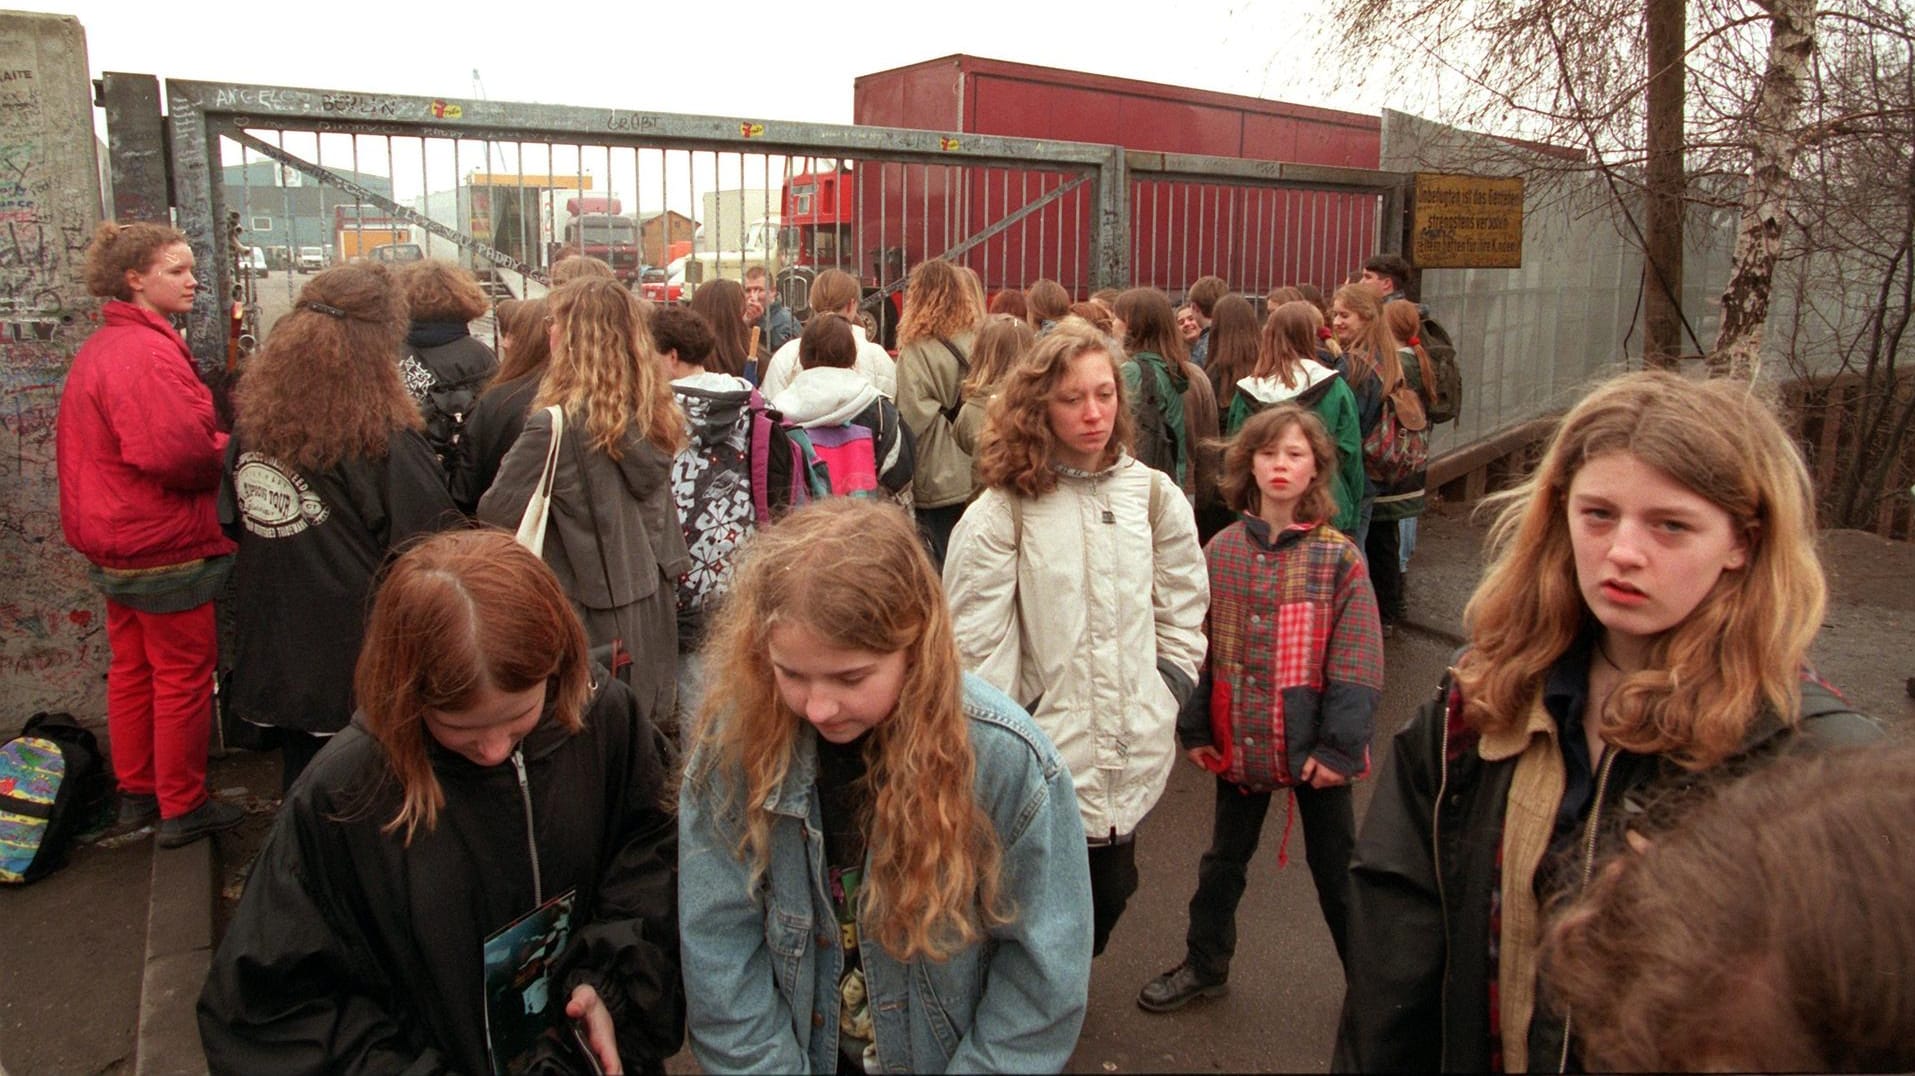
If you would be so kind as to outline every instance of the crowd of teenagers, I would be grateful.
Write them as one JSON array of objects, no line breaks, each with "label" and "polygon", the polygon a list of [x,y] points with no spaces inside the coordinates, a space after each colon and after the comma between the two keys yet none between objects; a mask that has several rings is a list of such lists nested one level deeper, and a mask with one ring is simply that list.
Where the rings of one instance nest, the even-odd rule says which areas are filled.
[{"label": "crowd of teenagers", "polygon": [[1905,1069],[1915,1065],[1915,923],[1908,913],[1911,755],[1816,677],[1806,658],[1826,601],[1808,475],[1783,425],[1745,386],[1634,372],[1594,386],[1563,418],[1532,476],[1496,499],[1490,558],[1442,686],[1388,743],[1361,828],[1351,784],[1372,774],[1371,740],[1424,477],[1416,437],[1456,406],[1401,259],[1382,255],[1329,297],[1304,286],[1250,301],[1213,276],[1192,283],[1184,306],[1147,287],[1074,299],[1054,280],[992,296],[965,267],[931,260],[910,272],[893,355],[862,322],[856,278],[818,273],[803,323],[766,295],[764,274],[702,285],[688,306],[650,307],[589,258],[560,262],[546,297],[498,304],[498,356],[466,328],[489,307],[470,274],[447,264],[337,266],[316,275],[241,371],[224,421],[169,318],[192,308],[196,267],[183,235],[163,226],[103,224],[87,256],[104,323],[75,356],[57,421],[62,522],[108,602],[110,738],[123,824],[181,845],[241,819],[205,791],[213,678],[235,719],[273,733],[283,757],[285,798],[198,1000],[205,1056],[214,1072],[656,1072],[683,1045],[711,1072],[1059,1071],[1072,1057],[1093,968],[1139,884],[1136,839],[1181,758],[1215,776],[1215,816],[1191,895],[1184,958],[1140,989],[1138,1006],[1163,1013],[1227,990],[1249,864],[1274,801],[1302,814],[1307,863],[1347,987],[1332,1064],[1340,1070]]}]

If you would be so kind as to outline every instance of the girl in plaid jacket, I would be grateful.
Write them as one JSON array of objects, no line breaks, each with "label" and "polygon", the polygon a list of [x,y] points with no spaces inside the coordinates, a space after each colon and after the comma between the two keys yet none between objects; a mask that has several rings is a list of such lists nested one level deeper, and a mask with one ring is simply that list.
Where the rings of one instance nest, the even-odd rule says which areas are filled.
[{"label": "girl in plaid jacket", "polygon": [[1211,846],[1201,860],[1197,890],[1191,901],[1185,961],[1144,985],[1137,1002],[1147,1011],[1173,1011],[1196,997],[1223,994],[1236,939],[1234,917],[1274,789],[1289,788],[1303,819],[1306,853],[1322,911],[1340,958],[1344,953],[1349,861],[1356,834],[1351,782],[1368,771],[1373,712],[1380,696],[1385,663],[1375,598],[1356,544],[1333,527],[1337,450],[1318,417],[1292,402],[1256,413],[1230,444],[1225,460],[1224,495],[1240,518],[1205,547],[1212,595],[1205,625],[1210,647],[1197,688],[1180,715],[1177,734],[1189,760],[1218,777]]}]

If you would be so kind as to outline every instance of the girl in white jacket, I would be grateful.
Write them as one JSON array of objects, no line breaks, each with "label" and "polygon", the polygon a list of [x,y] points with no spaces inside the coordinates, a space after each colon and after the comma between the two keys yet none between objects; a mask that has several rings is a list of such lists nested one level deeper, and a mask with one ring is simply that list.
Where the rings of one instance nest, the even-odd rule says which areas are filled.
[{"label": "girl in white jacket", "polygon": [[1094,913],[1094,953],[1101,953],[1138,880],[1133,837],[1138,824],[1160,796],[1175,759],[1174,727],[1178,708],[1192,689],[1206,647],[1201,628],[1208,601],[1208,579],[1191,508],[1172,478],[1139,463],[1126,452],[1133,426],[1111,341],[1077,319],[1067,319],[1015,366],[991,404],[979,448],[978,475],[984,490],[954,530],[944,571],[962,663],[1029,709],[1070,766],[1088,839]]}]

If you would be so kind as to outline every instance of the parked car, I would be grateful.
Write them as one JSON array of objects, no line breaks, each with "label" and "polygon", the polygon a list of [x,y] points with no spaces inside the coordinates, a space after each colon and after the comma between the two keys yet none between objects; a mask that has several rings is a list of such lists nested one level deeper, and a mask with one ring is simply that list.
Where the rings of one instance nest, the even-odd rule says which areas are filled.
[{"label": "parked car", "polygon": [[264,250],[258,246],[251,246],[244,258],[242,268],[249,269],[254,279],[265,279],[269,277],[269,267],[267,257]]},{"label": "parked car", "polygon": [[374,262],[389,264],[402,264],[424,260],[424,252],[418,243],[392,243],[372,248],[367,256]]},{"label": "parked car", "polygon": [[309,273],[323,270],[326,266],[326,256],[324,248],[319,246],[304,246],[299,248],[295,261],[295,267],[298,273]]}]

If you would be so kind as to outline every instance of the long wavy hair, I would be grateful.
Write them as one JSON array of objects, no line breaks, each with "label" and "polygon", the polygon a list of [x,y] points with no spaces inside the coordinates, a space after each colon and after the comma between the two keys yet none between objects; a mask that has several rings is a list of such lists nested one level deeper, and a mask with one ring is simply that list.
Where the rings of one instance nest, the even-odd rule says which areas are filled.
[{"label": "long wavy hair", "polygon": [[783,702],[768,657],[770,632],[781,624],[799,625],[831,646],[906,656],[904,682],[893,713],[871,729],[864,751],[869,806],[860,826],[866,832],[870,866],[860,893],[859,919],[867,934],[900,960],[920,956],[942,961],[1016,915],[1001,893],[1001,852],[993,825],[975,795],[975,760],[961,698],[960,664],[942,585],[906,512],[894,506],[840,497],[799,509],[756,536],[711,628],[712,676],[697,728],[698,748],[684,781],[696,788],[716,771],[730,775],[735,799],[729,806],[744,822],[734,854],[750,863],[755,885],[770,860],[774,820],[763,804],[788,776],[806,721]]},{"label": "long wavy hair", "polygon": [[693,311],[703,316],[712,327],[715,346],[706,364],[712,371],[742,377],[752,356],[750,348],[750,327],[743,320],[746,308],[744,288],[737,282],[725,278],[701,284],[694,293],[690,305]]},{"label": "long wavy hair", "polygon": [[534,403],[534,409],[560,404],[569,420],[584,419],[590,446],[615,460],[622,457],[621,446],[629,434],[648,442],[667,455],[675,455],[685,437],[683,422],[662,369],[638,299],[617,280],[585,276],[552,291],[546,298],[556,331],[553,353]]},{"label": "long wavy hair", "polygon": [[1025,319],[1006,314],[987,315],[971,352],[969,372],[960,391],[965,398],[979,398],[993,391],[1023,354],[1035,341],[1035,332]]},{"label": "long wavy hair", "polygon": [[1770,409],[1738,381],[1692,382],[1664,371],[1627,374],[1597,387],[1567,413],[1530,480],[1488,502],[1500,511],[1489,538],[1493,559],[1464,613],[1470,647],[1455,670],[1471,725],[1487,731],[1519,727],[1548,670],[1593,619],[1579,591],[1567,510],[1569,485],[1586,462],[1613,453],[1629,453],[1727,513],[1749,550],[1744,568],[1725,572],[1686,619],[1652,641],[1647,668],[1626,677],[1610,696],[1598,720],[1604,739],[1631,752],[1664,755],[1686,768],[1702,770],[1734,754],[1764,706],[1793,726],[1799,706],[1799,679],[1826,606],[1826,583],[1816,551],[1811,483],[1800,453]]},{"label": "long wavy hair", "polygon": [[1150,352],[1161,356],[1167,369],[1173,372],[1180,371],[1189,358],[1189,348],[1178,329],[1175,312],[1167,295],[1156,288],[1138,287],[1129,289],[1120,294],[1114,305],[1115,316],[1125,324],[1124,349],[1133,356],[1140,352]]},{"label": "long wavy hair", "polygon": [[1034,498],[1054,490],[1058,479],[1050,464],[1055,441],[1048,410],[1051,396],[1077,357],[1094,352],[1107,355],[1115,379],[1117,395],[1112,432],[1099,466],[1110,467],[1134,441],[1134,424],[1121,371],[1122,353],[1112,349],[1111,340],[1080,319],[1067,318],[1036,344],[1013,366],[989,404],[976,458],[976,468],[980,485]]},{"label": "long wavy hair", "polygon": [[310,474],[322,472],[347,459],[383,457],[393,431],[424,428],[418,406],[406,392],[396,365],[408,324],[406,303],[385,267],[376,263],[328,268],[306,283],[292,309],[277,322],[262,350],[247,361],[234,393],[235,431],[246,446]]},{"label": "long wavy hair", "polygon": [[386,833],[401,831],[408,845],[420,827],[432,832],[446,799],[431,767],[425,711],[461,711],[474,705],[482,689],[515,694],[545,682],[551,719],[570,732],[579,732],[591,688],[586,637],[570,602],[549,567],[505,531],[484,528],[440,533],[416,543],[393,563],[377,591],[354,675],[354,690],[372,736],[382,746],[401,793],[399,811],[383,826]]},{"label": "long wavy hair", "polygon": [[1254,375],[1260,377],[1278,377],[1286,387],[1297,387],[1302,360],[1316,358],[1316,323],[1310,304],[1300,299],[1281,304],[1270,313],[1262,329]]},{"label": "long wavy hair", "polygon": [[1339,287],[1334,294],[1333,305],[1341,305],[1362,323],[1355,339],[1343,343],[1342,349],[1348,363],[1349,379],[1353,388],[1361,386],[1372,377],[1380,378],[1384,392],[1388,391],[1403,375],[1396,349],[1398,344],[1384,319],[1380,299],[1368,285],[1354,284]]},{"label": "long wavy hair", "polygon": [[550,363],[551,351],[547,326],[548,304],[544,298],[526,300],[507,300],[498,304],[495,316],[502,337],[510,336],[510,347],[502,347],[501,365],[490,384],[495,385],[541,371]]},{"label": "long wavy hair", "polygon": [[1214,309],[1205,368],[1212,385],[1220,413],[1226,413],[1234,400],[1237,382],[1253,373],[1257,365],[1259,342],[1259,329],[1254,308],[1250,301],[1232,293],[1219,300]]},{"label": "long wavy hair", "polygon": [[947,260],[933,259],[921,263],[912,270],[905,290],[904,307],[897,333],[898,345],[903,347],[918,341],[951,336],[975,330],[984,315],[982,305],[959,269]]},{"label": "long wavy hair", "polygon": [[1407,351],[1417,362],[1422,394],[1426,396],[1434,391],[1432,360],[1420,340],[1421,312],[1415,302],[1399,299],[1384,303],[1384,318],[1400,351]]}]

